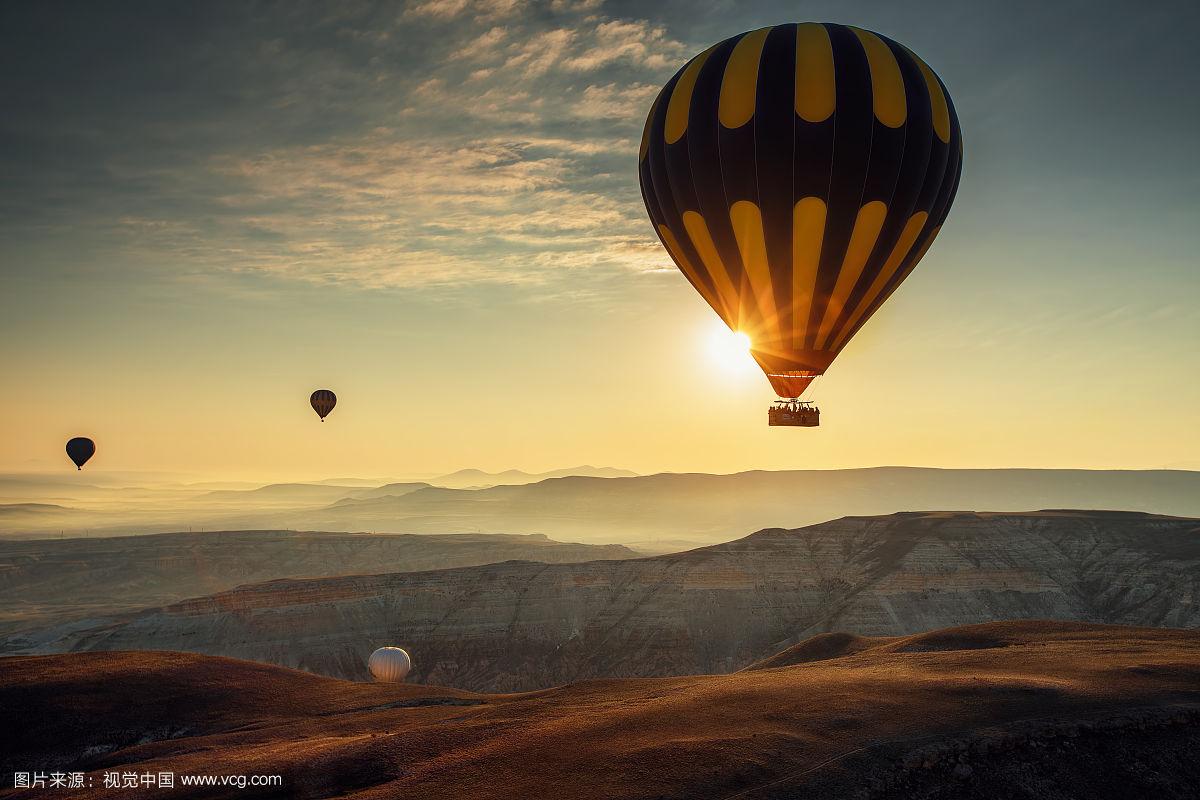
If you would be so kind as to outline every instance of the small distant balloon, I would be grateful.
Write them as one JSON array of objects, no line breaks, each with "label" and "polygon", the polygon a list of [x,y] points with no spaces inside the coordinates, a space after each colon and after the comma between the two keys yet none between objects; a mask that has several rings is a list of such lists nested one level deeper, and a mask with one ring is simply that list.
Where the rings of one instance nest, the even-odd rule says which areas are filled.
[{"label": "small distant balloon", "polygon": [[408,653],[402,648],[391,646],[385,646],[374,651],[371,655],[368,662],[368,668],[374,680],[378,682],[403,682],[406,677],[412,669],[412,662]]},{"label": "small distant balloon", "polygon": [[66,452],[69,457],[77,467],[77,470],[81,470],[82,466],[94,455],[96,449],[95,444],[90,438],[82,437],[76,437],[69,440],[66,445]]},{"label": "small distant balloon", "polygon": [[326,389],[318,389],[311,394],[310,399],[310,404],[319,416],[322,422],[327,415],[334,409],[337,401],[336,395],[333,391]]}]

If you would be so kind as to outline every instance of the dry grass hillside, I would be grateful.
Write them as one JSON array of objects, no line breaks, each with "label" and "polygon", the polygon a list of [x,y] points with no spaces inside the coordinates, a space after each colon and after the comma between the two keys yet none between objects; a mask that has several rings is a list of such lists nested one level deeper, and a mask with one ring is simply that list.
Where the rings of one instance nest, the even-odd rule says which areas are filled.
[{"label": "dry grass hillside", "polygon": [[[285,784],[271,796],[383,798],[710,798],[1070,798],[1193,797],[1200,780],[1200,632],[1024,621],[981,625],[883,640],[857,640],[844,656],[815,645],[827,658],[718,676],[595,680],[522,695],[482,695],[421,685],[385,686],[354,683],[258,664],[178,653],[94,653],[0,659],[0,706],[22,726],[5,726],[2,769],[86,770],[99,788],[105,770],[170,771],[180,774],[281,774]],[[92,790],[79,797],[245,797],[236,790],[196,792],[177,787],[173,790]],[[45,797],[36,790],[5,797]]]}]

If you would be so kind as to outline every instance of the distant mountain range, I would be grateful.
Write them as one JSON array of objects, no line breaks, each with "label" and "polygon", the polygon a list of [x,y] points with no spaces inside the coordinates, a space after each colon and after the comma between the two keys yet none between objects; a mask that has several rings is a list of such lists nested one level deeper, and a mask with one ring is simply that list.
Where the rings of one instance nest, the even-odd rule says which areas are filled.
[{"label": "distant mountain range", "polygon": [[571,476],[604,478],[635,477],[637,473],[614,468],[585,466],[539,473],[529,473],[514,469],[496,473],[485,472],[477,469],[466,469],[422,481],[394,482],[381,485],[352,479],[331,479],[314,482],[272,484],[252,489],[219,490],[205,493],[196,499],[207,501],[289,501],[309,504],[358,497],[397,496],[419,488],[436,487],[462,489],[476,489],[504,485],[524,485],[548,479]]},{"label": "distant mountain range", "polygon": [[551,564],[511,562],[464,568],[259,583],[143,611],[30,630],[0,639],[0,651],[34,653],[92,650],[169,649],[253,659],[340,677],[364,679],[366,658],[376,646],[396,643],[411,649],[417,665],[413,680],[483,691],[529,690],[590,678],[731,672],[816,634],[835,630],[863,636],[900,636],[932,628],[1007,619],[1036,618],[1200,629],[1200,605],[1181,599],[1200,597],[1200,521],[1126,512],[1050,511],[1030,514],[935,512],[845,518],[800,529],[768,529],[726,544],[651,558]]},{"label": "distant mountain range", "polygon": [[680,548],[658,542],[701,544],[729,540],[752,530],[769,527],[796,527],[848,515],[873,515],[933,508],[965,510],[1027,511],[1048,508],[1106,508],[1200,517],[1200,473],[1172,471],[1001,470],[951,470],[887,467],[857,470],[749,472],[730,475],[666,474],[620,478],[568,477],[547,479],[535,483],[466,490],[426,487],[414,491],[358,494],[326,507],[267,516],[241,515],[225,520],[228,527],[259,527],[270,518],[279,526],[311,529],[422,532],[535,532],[566,541],[619,542],[653,552]]},{"label": "distant mountain range", "polygon": [[[106,535],[203,529],[212,530],[278,529],[415,533],[539,533],[561,541],[626,544],[648,553],[668,552],[736,538],[752,530],[771,527],[793,528],[847,515],[874,515],[928,509],[1023,511],[1051,508],[1101,508],[1200,517],[1200,472],[1178,471],[1033,470],[1025,469],[976,470],[882,467],[868,469],[747,472],[725,475],[673,473],[626,477],[570,476],[545,478],[515,471],[492,474],[466,470],[437,480],[390,483],[375,487],[307,483],[276,484],[251,490],[117,489],[92,487],[74,498],[58,483],[40,494],[28,490],[0,508],[0,532],[3,536]],[[440,487],[436,482],[468,484],[536,480],[471,489]],[[607,474],[621,471],[583,467],[565,472],[590,470]]]},{"label": "distant mountain range", "polygon": [[475,469],[466,469],[429,479],[428,483],[439,487],[464,489],[485,488],[502,485],[523,485],[538,482],[547,479],[572,476],[602,478],[635,477],[638,473],[609,467],[596,467],[585,465],[573,468],[555,470],[539,473],[530,473],[519,470],[512,469],[497,473],[490,473]]},{"label": "distant mountain range", "polygon": [[[289,526],[306,529],[295,521],[306,512],[340,504],[343,500],[397,497],[420,489],[456,487],[486,488],[498,485],[519,485],[562,476],[618,477],[636,475],[626,470],[588,465],[535,474],[512,469],[498,474],[469,469],[422,481],[392,481],[349,477],[263,485],[228,482],[181,483],[156,481],[152,474],[99,473],[42,473],[0,474],[0,537],[100,536],[167,532],[181,530],[225,530],[239,528],[272,528]],[[127,483],[139,476],[145,483]],[[250,521],[250,525],[241,525],[238,520]],[[466,532],[460,528],[444,532]]]},{"label": "distant mountain range", "polygon": [[291,505],[300,504],[326,504],[351,496],[359,496],[376,488],[329,484],[323,483],[294,483],[272,484],[252,489],[229,489],[209,491],[195,497],[194,501],[201,503],[230,503],[239,505],[260,503],[283,504]]}]

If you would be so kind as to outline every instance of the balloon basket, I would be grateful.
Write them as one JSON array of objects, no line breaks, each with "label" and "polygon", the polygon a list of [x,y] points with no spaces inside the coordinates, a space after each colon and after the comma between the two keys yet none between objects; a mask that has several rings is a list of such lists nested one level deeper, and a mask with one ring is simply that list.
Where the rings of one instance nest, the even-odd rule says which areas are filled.
[{"label": "balloon basket", "polygon": [[778,400],[768,408],[768,425],[774,427],[819,427],[820,412],[812,401],[803,401],[793,398]]}]

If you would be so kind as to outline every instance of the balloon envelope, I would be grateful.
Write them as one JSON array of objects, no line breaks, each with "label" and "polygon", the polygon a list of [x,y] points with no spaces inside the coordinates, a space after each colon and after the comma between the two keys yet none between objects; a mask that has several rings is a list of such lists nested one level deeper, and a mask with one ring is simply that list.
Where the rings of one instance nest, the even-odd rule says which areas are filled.
[{"label": "balloon envelope", "polygon": [[753,355],[780,397],[798,397],[916,266],[940,230],[958,187],[962,150],[959,122],[947,90],[932,69],[903,45],[866,30],[834,24],[803,23],[763,28],[724,40],[693,58],[665,85],[650,110],[639,152],[639,177],[647,212],[665,249],[696,290],[730,327],[750,336]]},{"label": "balloon envelope", "polygon": [[336,396],[333,391],[326,389],[318,389],[311,394],[310,399],[310,404],[322,420],[332,411],[336,404],[337,400]]},{"label": "balloon envelope", "polygon": [[69,440],[66,445],[66,452],[69,457],[77,467],[78,471],[95,453],[95,444],[90,438],[82,437],[76,437]]},{"label": "balloon envelope", "polygon": [[405,650],[399,647],[387,646],[375,650],[369,658],[368,668],[375,681],[382,682],[402,682],[411,670],[412,666],[411,658]]}]

